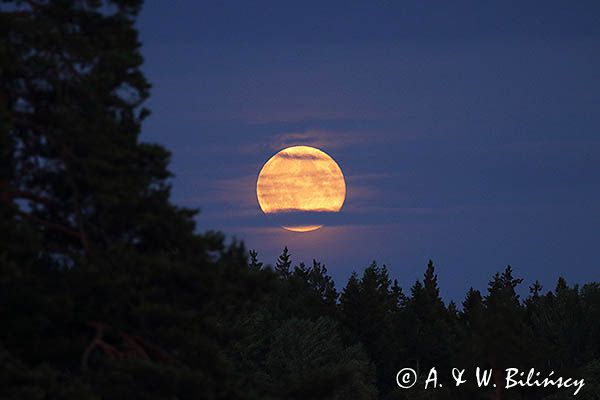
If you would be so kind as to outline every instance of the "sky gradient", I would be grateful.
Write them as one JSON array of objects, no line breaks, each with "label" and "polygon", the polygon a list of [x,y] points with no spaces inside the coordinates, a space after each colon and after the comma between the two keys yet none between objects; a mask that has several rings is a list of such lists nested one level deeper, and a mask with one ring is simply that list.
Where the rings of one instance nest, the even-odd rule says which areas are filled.
[{"label": "sky gradient", "polygon": [[[173,199],[178,204],[199,208],[198,229],[217,229],[246,242],[267,263],[273,263],[285,244],[296,261],[323,260],[340,288],[353,270],[361,270],[373,260],[388,266],[390,273],[406,290],[424,271],[428,258],[435,261],[444,298],[460,300],[470,285],[483,290],[492,274],[510,264],[529,286],[537,278],[550,290],[560,274],[573,283],[600,279],[597,251],[600,235],[600,7],[598,1],[558,2],[422,2],[418,1],[310,2],[166,2],[148,0],[138,22],[145,60],[144,70],[154,87],[147,105],[153,112],[143,125],[143,140],[161,143],[172,151]],[[296,234],[275,226],[260,212],[255,193],[256,178],[263,164],[281,148],[297,144],[316,146],[335,158],[346,176],[347,198],[342,212],[320,231]]]}]

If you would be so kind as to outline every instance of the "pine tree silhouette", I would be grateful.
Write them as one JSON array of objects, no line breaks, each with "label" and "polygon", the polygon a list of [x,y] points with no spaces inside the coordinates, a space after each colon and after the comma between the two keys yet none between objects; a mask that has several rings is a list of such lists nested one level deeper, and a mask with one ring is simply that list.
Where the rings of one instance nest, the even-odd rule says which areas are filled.
[{"label": "pine tree silhouette", "polygon": [[432,260],[429,260],[426,271],[424,275],[424,287],[427,294],[431,300],[435,300],[439,299],[439,290],[437,278],[437,274],[435,274],[435,268]]},{"label": "pine tree silhouette", "polygon": [[291,257],[288,250],[287,246],[285,246],[283,251],[281,255],[279,256],[275,266],[275,271],[282,277],[286,279],[290,277],[291,273],[290,268],[291,270]]},{"label": "pine tree silhouette", "polygon": [[250,260],[249,264],[249,268],[253,270],[258,270],[262,269],[263,263],[258,261],[258,254],[256,250],[253,249],[249,251]]}]

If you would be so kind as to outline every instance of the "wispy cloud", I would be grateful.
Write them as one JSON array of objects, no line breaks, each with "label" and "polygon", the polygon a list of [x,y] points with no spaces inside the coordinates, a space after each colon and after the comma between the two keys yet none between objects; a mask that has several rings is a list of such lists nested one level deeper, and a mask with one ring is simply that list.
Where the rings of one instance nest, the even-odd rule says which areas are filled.
[{"label": "wispy cloud", "polygon": [[384,140],[383,135],[374,132],[356,131],[338,131],[313,129],[296,132],[285,132],[274,136],[269,139],[270,148],[274,150],[279,150],[286,147],[296,145],[306,145],[316,147],[326,151],[329,149],[336,149],[348,147],[362,143],[366,140]]},{"label": "wispy cloud", "polygon": [[228,140],[216,140],[211,143],[204,143],[201,148],[189,150],[192,154],[225,154],[229,155],[236,154],[241,156],[248,157],[259,155],[270,156],[279,151],[287,147],[299,145],[304,145],[318,148],[326,152],[333,150],[346,149],[369,142],[382,141],[386,140],[383,134],[379,133],[364,131],[343,131],[312,129],[307,130],[286,132],[258,137],[254,136],[243,138],[236,143],[232,143]]},{"label": "wispy cloud", "polygon": [[240,212],[251,210],[255,210],[258,206],[255,193],[256,175],[246,175],[236,178],[218,179],[195,183],[197,195],[185,198],[184,201],[189,204],[208,205],[216,205],[228,207],[237,207]]}]

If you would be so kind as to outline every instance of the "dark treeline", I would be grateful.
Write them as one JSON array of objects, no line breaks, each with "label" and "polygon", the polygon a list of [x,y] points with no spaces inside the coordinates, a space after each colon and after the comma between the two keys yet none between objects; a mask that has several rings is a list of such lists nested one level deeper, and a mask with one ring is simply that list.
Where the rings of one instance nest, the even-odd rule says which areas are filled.
[{"label": "dark treeline", "polygon": [[[0,28],[0,399],[386,399],[571,398],[572,391],[514,389],[510,391],[477,389],[470,385],[453,390],[448,374],[452,367],[471,368],[477,366],[501,371],[507,367],[534,368],[587,379],[579,398],[597,399],[600,388],[600,284],[570,286],[562,278],[551,292],[534,283],[527,298],[520,299],[515,288],[521,283],[510,268],[492,277],[486,291],[469,290],[462,305],[442,302],[433,263],[428,264],[424,276],[405,293],[384,267],[375,264],[352,276],[339,292],[323,264],[295,264],[286,249],[273,266],[263,265],[254,251],[247,252],[242,243],[227,244],[222,233],[198,234],[194,222],[195,210],[177,207],[170,202],[169,153],[160,146],[139,142],[141,124],[148,111],[142,107],[150,87],[140,69],[142,61],[135,23],[141,0],[3,1]],[[440,372],[443,389],[424,391],[422,385],[403,391],[396,386],[396,372],[405,366],[419,369],[421,381],[434,365]]]}]

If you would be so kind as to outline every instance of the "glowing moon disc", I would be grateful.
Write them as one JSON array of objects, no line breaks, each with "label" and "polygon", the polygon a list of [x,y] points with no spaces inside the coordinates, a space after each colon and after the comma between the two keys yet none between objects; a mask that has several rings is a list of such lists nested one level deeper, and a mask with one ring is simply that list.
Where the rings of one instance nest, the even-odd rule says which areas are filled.
[{"label": "glowing moon disc", "polygon": [[[296,212],[309,212],[313,213],[326,212],[339,212],[343,205],[346,194],[346,187],[343,174],[337,163],[326,153],[316,148],[307,146],[293,146],[282,150],[269,159],[260,171],[256,186],[257,198],[262,211],[266,214],[274,214]],[[282,226],[286,229],[299,232],[305,232],[319,229],[322,225]]]}]

